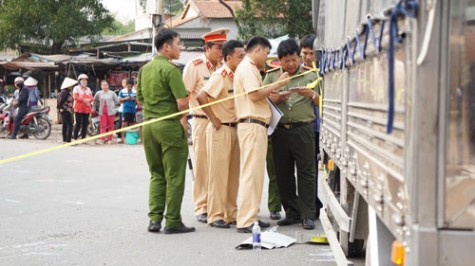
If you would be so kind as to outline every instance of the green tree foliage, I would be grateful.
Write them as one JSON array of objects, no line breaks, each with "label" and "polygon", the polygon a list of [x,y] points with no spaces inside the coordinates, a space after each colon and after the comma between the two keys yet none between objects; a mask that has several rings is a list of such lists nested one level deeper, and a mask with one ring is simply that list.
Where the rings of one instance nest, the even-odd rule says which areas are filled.
[{"label": "green tree foliage", "polygon": [[23,44],[34,46],[48,47],[50,53],[60,53],[63,45],[68,41],[73,42],[79,38],[85,36],[93,36],[100,35],[103,30],[112,26],[114,19],[110,13],[99,0],[1,0],[0,25],[0,50],[8,48],[13,49],[17,49]]},{"label": "green tree foliage", "polygon": [[125,24],[124,24],[120,21],[116,19],[115,19],[111,27],[110,28],[106,28],[102,33],[102,35],[122,35],[136,31],[135,30],[135,25],[134,21],[130,21]]},{"label": "green tree foliage", "polygon": [[288,34],[291,37],[300,37],[313,32],[312,25],[311,0],[243,0],[243,8],[237,11],[236,18],[238,25],[240,35],[242,39],[247,39],[253,36],[258,35],[272,38]]}]

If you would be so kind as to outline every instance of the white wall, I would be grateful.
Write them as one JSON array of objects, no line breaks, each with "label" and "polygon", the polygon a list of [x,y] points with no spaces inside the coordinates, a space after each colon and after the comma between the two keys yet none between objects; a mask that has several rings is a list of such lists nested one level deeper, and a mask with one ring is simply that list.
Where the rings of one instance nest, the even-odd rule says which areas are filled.
[{"label": "white wall", "polygon": [[230,29],[230,32],[228,36],[228,39],[235,39],[238,35],[238,28],[234,20],[230,19],[208,19],[210,20],[199,18],[197,18],[193,20],[181,25],[176,28],[209,28],[212,30],[225,27]]}]

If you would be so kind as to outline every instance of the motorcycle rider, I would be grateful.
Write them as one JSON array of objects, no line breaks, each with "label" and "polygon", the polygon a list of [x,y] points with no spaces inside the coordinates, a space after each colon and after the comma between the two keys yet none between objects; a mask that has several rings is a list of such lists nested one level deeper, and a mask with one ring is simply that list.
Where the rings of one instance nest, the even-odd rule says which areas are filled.
[{"label": "motorcycle rider", "polygon": [[[6,138],[12,139],[16,139],[17,134],[20,128],[21,122],[29,110],[28,103],[29,93],[28,89],[24,86],[24,84],[23,80],[17,80],[19,81],[15,80],[15,85],[19,90],[19,96],[17,101],[14,105],[15,108],[18,107],[18,112],[15,118],[14,122],[14,126],[13,133]],[[28,82],[29,78],[24,82]]]},{"label": "motorcycle rider", "polygon": [[28,88],[29,94],[28,105],[30,112],[39,108],[38,103],[38,101],[41,105],[45,105],[44,104],[40,97],[39,92],[38,85],[37,87],[38,82],[35,78],[31,77],[29,77],[24,83],[24,85]]},{"label": "motorcycle rider", "polygon": [[18,102],[19,97],[20,93],[20,87],[17,86],[18,83],[24,83],[24,79],[21,77],[16,77],[14,81],[14,85],[15,89],[13,98],[10,107],[10,112],[9,131],[10,132],[9,134],[10,136],[13,131],[14,125],[14,119],[17,115],[17,109],[15,106]]}]

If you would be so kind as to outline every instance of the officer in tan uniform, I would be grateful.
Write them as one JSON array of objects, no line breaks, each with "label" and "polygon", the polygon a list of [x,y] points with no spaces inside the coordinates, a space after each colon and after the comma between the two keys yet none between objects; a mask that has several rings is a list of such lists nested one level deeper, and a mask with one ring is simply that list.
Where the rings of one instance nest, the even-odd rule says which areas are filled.
[{"label": "officer in tan uniform", "polygon": [[[254,37],[249,40],[247,47],[247,55],[237,68],[234,80],[234,94],[238,95],[244,92],[249,92],[248,94],[235,97],[235,104],[238,123],[238,137],[240,150],[241,172],[239,183],[239,209],[237,215],[237,231],[243,233],[251,233],[253,224],[257,220],[257,216],[259,212],[265,172],[267,145],[268,141],[267,136],[267,131],[271,118],[271,111],[267,99],[270,94],[288,83],[288,73],[283,73],[275,83],[265,88],[254,90],[261,86],[262,80],[259,69],[263,67],[267,58],[271,45],[269,41],[262,37]],[[260,227],[269,227],[270,224],[259,221]]]},{"label": "officer in tan uniform", "polygon": [[[200,105],[196,99],[197,95],[210,78],[211,74],[222,66],[222,46],[227,38],[228,29],[223,28],[206,33],[202,37],[205,43],[205,53],[196,59],[190,62],[184,67],[183,78],[186,87],[190,95],[189,108],[195,108]],[[190,113],[193,118],[191,122],[193,147],[194,153],[194,171],[193,198],[195,206],[194,211],[199,222],[207,223],[207,180],[208,176],[207,163],[206,138],[206,128],[208,124],[208,119],[205,114],[201,109],[191,110]]]},{"label": "officer in tan uniform", "polygon": [[[206,133],[208,157],[208,169],[209,173],[208,184],[208,224],[213,227],[220,228],[230,228],[230,223],[236,221],[237,207],[237,196],[239,180],[239,145],[237,137],[237,122],[233,100],[227,100],[208,107],[204,107],[203,109],[210,121],[208,125]],[[233,95],[233,88],[234,72],[239,64],[245,56],[244,46],[242,42],[234,40],[230,40],[223,45],[223,56],[225,60],[225,64],[213,74],[208,82],[197,96],[197,100],[201,105],[228,97]]]}]

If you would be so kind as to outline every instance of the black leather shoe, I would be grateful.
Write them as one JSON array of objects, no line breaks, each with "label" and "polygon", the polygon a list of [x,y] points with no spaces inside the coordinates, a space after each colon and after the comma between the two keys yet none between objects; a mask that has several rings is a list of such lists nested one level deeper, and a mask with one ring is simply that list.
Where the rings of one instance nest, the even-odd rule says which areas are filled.
[{"label": "black leather shoe", "polygon": [[235,225],[238,223],[236,221],[232,221],[227,224],[231,225]]},{"label": "black leather shoe", "polygon": [[304,219],[302,223],[303,229],[311,230],[315,228],[315,224],[313,219],[309,218],[304,218]]},{"label": "black leather shoe", "polygon": [[[270,227],[270,223],[263,222],[259,220],[258,223],[259,227],[263,228],[267,228]],[[252,226],[251,224],[251,228],[252,230]]]},{"label": "black leather shoe", "polygon": [[296,224],[298,224],[302,222],[302,220],[300,219],[289,217],[287,217],[283,219],[278,221],[277,224],[280,226],[286,226]]},{"label": "black leather shoe", "polygon": [[241,228],[237,228],[237,232],[240,233],[252,233],[252,229],[253,225],[249,225],[251,226]]},{"label": "black leather shoe", "polygon": [[280,212],[270,212],[270,219],[273,220],[279,220],[281,219],[281,215]]},{"label": "black leather shoe", "polygon": [[179,227],[174,227],[170,228],[166,227],[164,229],[164,233],[167,234],[174,234],[185,233],[194,232],[195,230],[195,228],[193,227],[187,227],[184,225],[183,225]]},{"label": "black leather shoe", "polygon": [[215,221],[209,224],[209,226],[217,228],[222,228],[226,229],[230,228],[230,224],[225,223],[224,220],[218,220],[216,221]]},{"label": "black leather shoe", "polygon": [[[251,225],[247,227],[237,228],[237,231],[240,233],[252,233],[252,229],[253,225],[252,223]],[[258,222],[259,226],[259,227],[263,228],[267,228],[270,227],[270,224],[265,222],[263,222],[259,220]]]},{"label": "black leather shoe", "polygon": [[203,213],[196,216],[196,217],[199,222],[203,223],[207,223],[207,213]]},{"label": "black leather shoe", "polygon": [[161,229],[161,222],[157,221],[150,221],[148,228],[148,231],[151,232],[159,232]]}]

